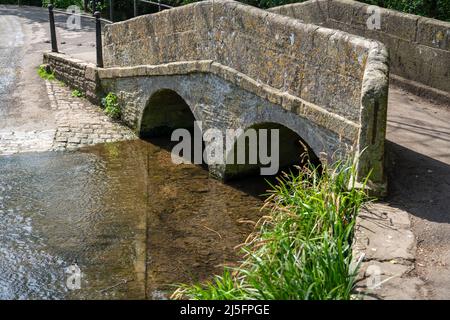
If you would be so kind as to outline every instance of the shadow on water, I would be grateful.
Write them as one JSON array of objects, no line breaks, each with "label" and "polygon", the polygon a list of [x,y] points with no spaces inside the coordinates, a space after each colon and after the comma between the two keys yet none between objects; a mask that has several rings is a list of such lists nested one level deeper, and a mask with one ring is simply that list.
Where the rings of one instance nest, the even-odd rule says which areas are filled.
[{"label": "shadow on water", "polygon": [[[189,164],[173,165],[170,153],[161,141],[159,145],[147,141],[137,140],[95,146],[72,152],[28,154],[0,157],[0,298],[9,299],[118,298],[163,298],[164,294],[173,290],[173,283],[200,281],[220,272],[225,264],[235,264],[240,258],[235,246],[243,242],[253,229],[252,221],[257,221],[261,216],[262,195],[268,187],[262,179],[252,178],[224,184],[208,177],[208,171],[201,167]],[[77,263],[82,273],[80,290],[68,290],[66,284],[70,274],[65,273],[65,268]]]},{"label": "shadow on water", "polygon": [[[237,179],[232,179],[220,182],[220,183],[244,193],[249,196],[257,198],[263,199],[267,196],[270,185],[276,183],[276,176],[263,176],[256,174],[249,174]],[[147,137],[145,141],[164,150],[170,154],[173,148],[178,142],[169,142],[167,137]],[[203,170],[206,175],[209,175],[208,171],[208,167],[206,163],[202,162],[203,163],[193,166],[188,166]],[[194,157],[194,146],[191,150],[192,153],[188,159],[190,162]],[[295,167],[286,167],[282,170],[295,170]],[[194,141],[192,138],[191,144],[194,145]],[[201,149],[204,150],[204,142]]]}]

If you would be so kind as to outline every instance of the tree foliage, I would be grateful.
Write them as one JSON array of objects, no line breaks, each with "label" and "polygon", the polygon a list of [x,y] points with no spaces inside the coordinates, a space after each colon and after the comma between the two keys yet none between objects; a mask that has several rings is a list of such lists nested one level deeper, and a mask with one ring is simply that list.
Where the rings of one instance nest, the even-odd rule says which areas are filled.
[{"label": "tree foliage", "polygon": [[[362,2],[399,11],[438,19],[448,21],[450,21],[450,0],[359,0]],[[113,0],[115,16],[115,20],[123,20],[132,17],[133,13],[133,0]],[[262,8],[268,8],[293,3],[307,1],[305,0],[242,0],[241,2]],[[46,6],[50,0],[0,0],[0,4],[18,4],[19,2],[24,5],[29,5]],[[66,8],[71,5],[79,5],[81,8],[84,0],[51,0],[54,5],[59,8]],[[140,13],[151,13],[159,11],[157,6],[146,3],[138,2],[138,9]],[[173,6],[178,6],[199,1],[197,0],[163,0],[160,2]],[[107,17],[109,1],[101,0],[104,10],[104,16]]]}]

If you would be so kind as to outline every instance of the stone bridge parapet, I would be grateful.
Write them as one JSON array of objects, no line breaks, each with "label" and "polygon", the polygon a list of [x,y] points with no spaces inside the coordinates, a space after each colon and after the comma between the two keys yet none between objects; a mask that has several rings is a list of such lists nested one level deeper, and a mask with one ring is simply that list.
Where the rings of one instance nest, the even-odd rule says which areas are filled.
[{"label": "stone bridge parapet", "polygon": [[387,46],[390,53],[391,81],[417,94],[437,99],[446,103],[450,103],[450,23],[434,19],[377,7],[351,0],[310,0],[304,2],[285,5],[269,9],[268,11],[291,17],[304,22],[344,31],[370,39],[378,40]]},{"label": "stone bridge parapet", "polygon": [[[363,177],[370,172],[373,185],[381,186],[384,182],[384,148],[389,71],[387,51],[383,44],[338,31],[302,23],[297,20],[231,1],[218,0],[200,2],[106,26],[103,46],[105,66],[89,73],[89,77],[99,82],[96,91],[108,92],[113,91],[118,95],[123,109],[123,121],[140,133],[147,124],[149,105],[152,113],[165,112],[168,107],[161,103],[159,92],[174,91],[189,107],[195,119],[203,122],[206,127],[245,129],[267,123],[279,124],[291,130],[301,137],[316,155],[325,154],[328,159],[343,158],[350,154],[359,155],[358,176]],[[59,59],[65,59],[61,55],[48,53],[45,60],[52,66]],[[222,176],[226,174],[227,168],[210,168]],[[169,104],[175,105],[173,98]]]}]

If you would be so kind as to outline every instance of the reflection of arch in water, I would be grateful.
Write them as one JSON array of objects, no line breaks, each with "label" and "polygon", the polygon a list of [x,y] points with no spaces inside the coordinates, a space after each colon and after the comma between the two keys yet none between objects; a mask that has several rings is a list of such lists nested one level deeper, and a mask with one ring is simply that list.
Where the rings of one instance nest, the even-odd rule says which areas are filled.
[{"label": "reflection of arch in water", "polygon": [[[232,149],[227,155],[227,163],[224,176],[228,179],[243,175],[260,174],[262,168],[266,168],[273,167],[273,164],[261,163],[260,153],[268,156],[266,160],[277,161],[273,175],[292,165],[297,165],[304,164],[304,160],[308,160],[315,164],[320,164],[319,159],[307,142],[297,133],[285,126],[277,123],[269,122],[265,122],[250,126],[237,139]],[[238,145],[241,146],[240,151],[245,150],[245,163],[242,164],[243,156],[241,153],[241,162],[238,161]],[[272,130],[278,130],[278,140],[276,135],[271,134]],[[265,148],[259,144],[267,140],[267,147]],[[271,152],[278,150],[278,154],[271,154]],[[265,136],[261,129],[266,129],[266,134]],[[252,149],[254,151],[251,155],[249,152]],[[277,149],[274,144],[279,144]],[[255,164],[255,157],[258,158]],[[266,174],[271,171],[267,170]],[[271,141],[274,137],[275,141]]]},{"label": "reflection of arch in water", "polygon": [[[316,164],[320,163],[317,156],[322,147],[315,136],[311,137],[311,129],[308,124],[298,125],[283,122],[284,117],[277,117],[277,113],[269,114],[276,119],[272,120],[268,119],[254,119],[256,123],[248,126],[235,144],[232,152],[226,153],[226,164],[213,164],[208,166],[211,175],[224,180],[241,176],[254,174],[259,175],[261,172],[260,168],[267,168],[272,167],[270,163],[261,163],[260,154],[266,155],[271,162],[276,161],[275,172],[294,164],[302,164],[302,159],[306,154],[312,162]],[[162,136],[170,136],[174,130],[182,128],[193,132],[195,122],[201,114],[201,109],[197,109],[198,114],[194,115],[192,108],[181,95],[174,90],[163,88],[155,91],[151,94],[142,113],[139,132],[141,138],[152,138]],[[272,149],[271,130],[278,130],[278,155],[270,155]],[[244,140],[244,164],[238,163],[235,150],[242,140]],[[259,143],[261,129],[266,129],[268,140],[267,149],[261,150]],[[250,143],[256,152],[257,162],[249,162]],[[183,157],[189,156],[189,160],[193,162],[195,149],[191,147],[191,155],[183,154]],[[226,135],[225,128],[220,129],[225,139]],[[174,144],[160,146],[173,148]],[[248,135],[252,130],[257,136]],[[202,151],[206,145],[202,140]],[[196,143],[192,140],[192,146]],[[203,130],[209,129],[204,126]]]}]

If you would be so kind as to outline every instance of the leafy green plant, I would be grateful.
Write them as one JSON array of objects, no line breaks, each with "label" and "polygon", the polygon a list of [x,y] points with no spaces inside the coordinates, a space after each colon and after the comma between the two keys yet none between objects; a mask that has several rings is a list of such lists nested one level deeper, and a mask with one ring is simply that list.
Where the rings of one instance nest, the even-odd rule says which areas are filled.
[{"label": "leafy green plant", "polygon": [[238,268],[226,268],[222,275],[214,277],[211,282],[189,285],[181,284],[171,298],[210,299],[321,299],[350,299],[358,269],[352,263],[352,253],[351,246],[356,216],[361,206],[367,199],[364,190],[355,187],[355,166],[348,163],[338,163],[332,166],[319,168],[310,165],[301,170],[299,174],[285,174],[276,185],[271,186],[273,190],[263,207],[270,212],[258,222],[256,231],[247,241],[244,247],[245,259]]},{"label": "leafy green plant", "polygon": [[[361,2],[372,4],[395,10],[434,18],[446,21],[450,21],[450,0],[358,0]],[[76,5],[82,9],[84,0],[20,0],[21,5],[41,5],[45,7],[52,1],[56,8],[66,8],[71,5]],[[114,21],[128,19],[133,17],[133,2],[126,0],[117,0],[113,2],[115,17]],[[307,1],[305,0],[241,0],[240,2],[262,8],[269,8],[282,5]],[[138,10],[140,14],[149,13],[157,12],[157,7],[143,3],[138,2]],[[173,6],[178,6],[195,2],[201,0],[164,0],[162,3]],[[106,17],[108,13],[109,3],[105,2],[97,4],[97,10],[101,11]],[[19,0],[0,0],[0,4],[17,4]],[[89,1],[89,10],[92,11],[92,1]]]},{"label": "leafy green plant", "polygon": [[[430,17],[442,20],[450,21],[450,0],[357,0],[364,3],[371,4],[386,8],[392,9],[403,12]],[[308,0],[241,0],[240,2],[262,8],[269,8],[293,3],[304,2]],[[196,2],[201,0],[166,0],[164,3],[175,6]]]},{"label": "leafy green plant", "polygon": [[80,91],[76,89],[72,91],[71,94],[72,97],[83,97],[83,93]]},{"label": "leafy green plant", "polygon": [[109,92],[102,100],[102,106],[104,107],[104,111],[107,115],[113,119],[119,119],[121,115],[121,110],[120,105],[119,105],[117,96],[113,92]]},{"label": "leafy green plant", "polygon": [[45,65],[40,65],[37,71],[38,74],[42,79],[47,80],[51,80],[49,81],[55,80],[54,72],[50,72],[46,67]]},{"label": "leafy green plant", "polygon": [[53,4],[55,8],[58,8],[65,9],[70,6],[75,5],[82,9],[84,5],[83,0],[42,0],[42,6],[45,7],[46,7],[51,3]]},{"label": "leafy green plant", "polygon": [[7,4],[18,5],[20,2],[20,5],[26,5],[37,6],[41,6],[42,2],[42,0],[0,0],[0,4]]},{"label": "leafy green plant", "polygon": [[450,21],[450,0],[362,0],[362,2],[368,3],[395,10],[408,13],[430,17],[442,20]]}]

